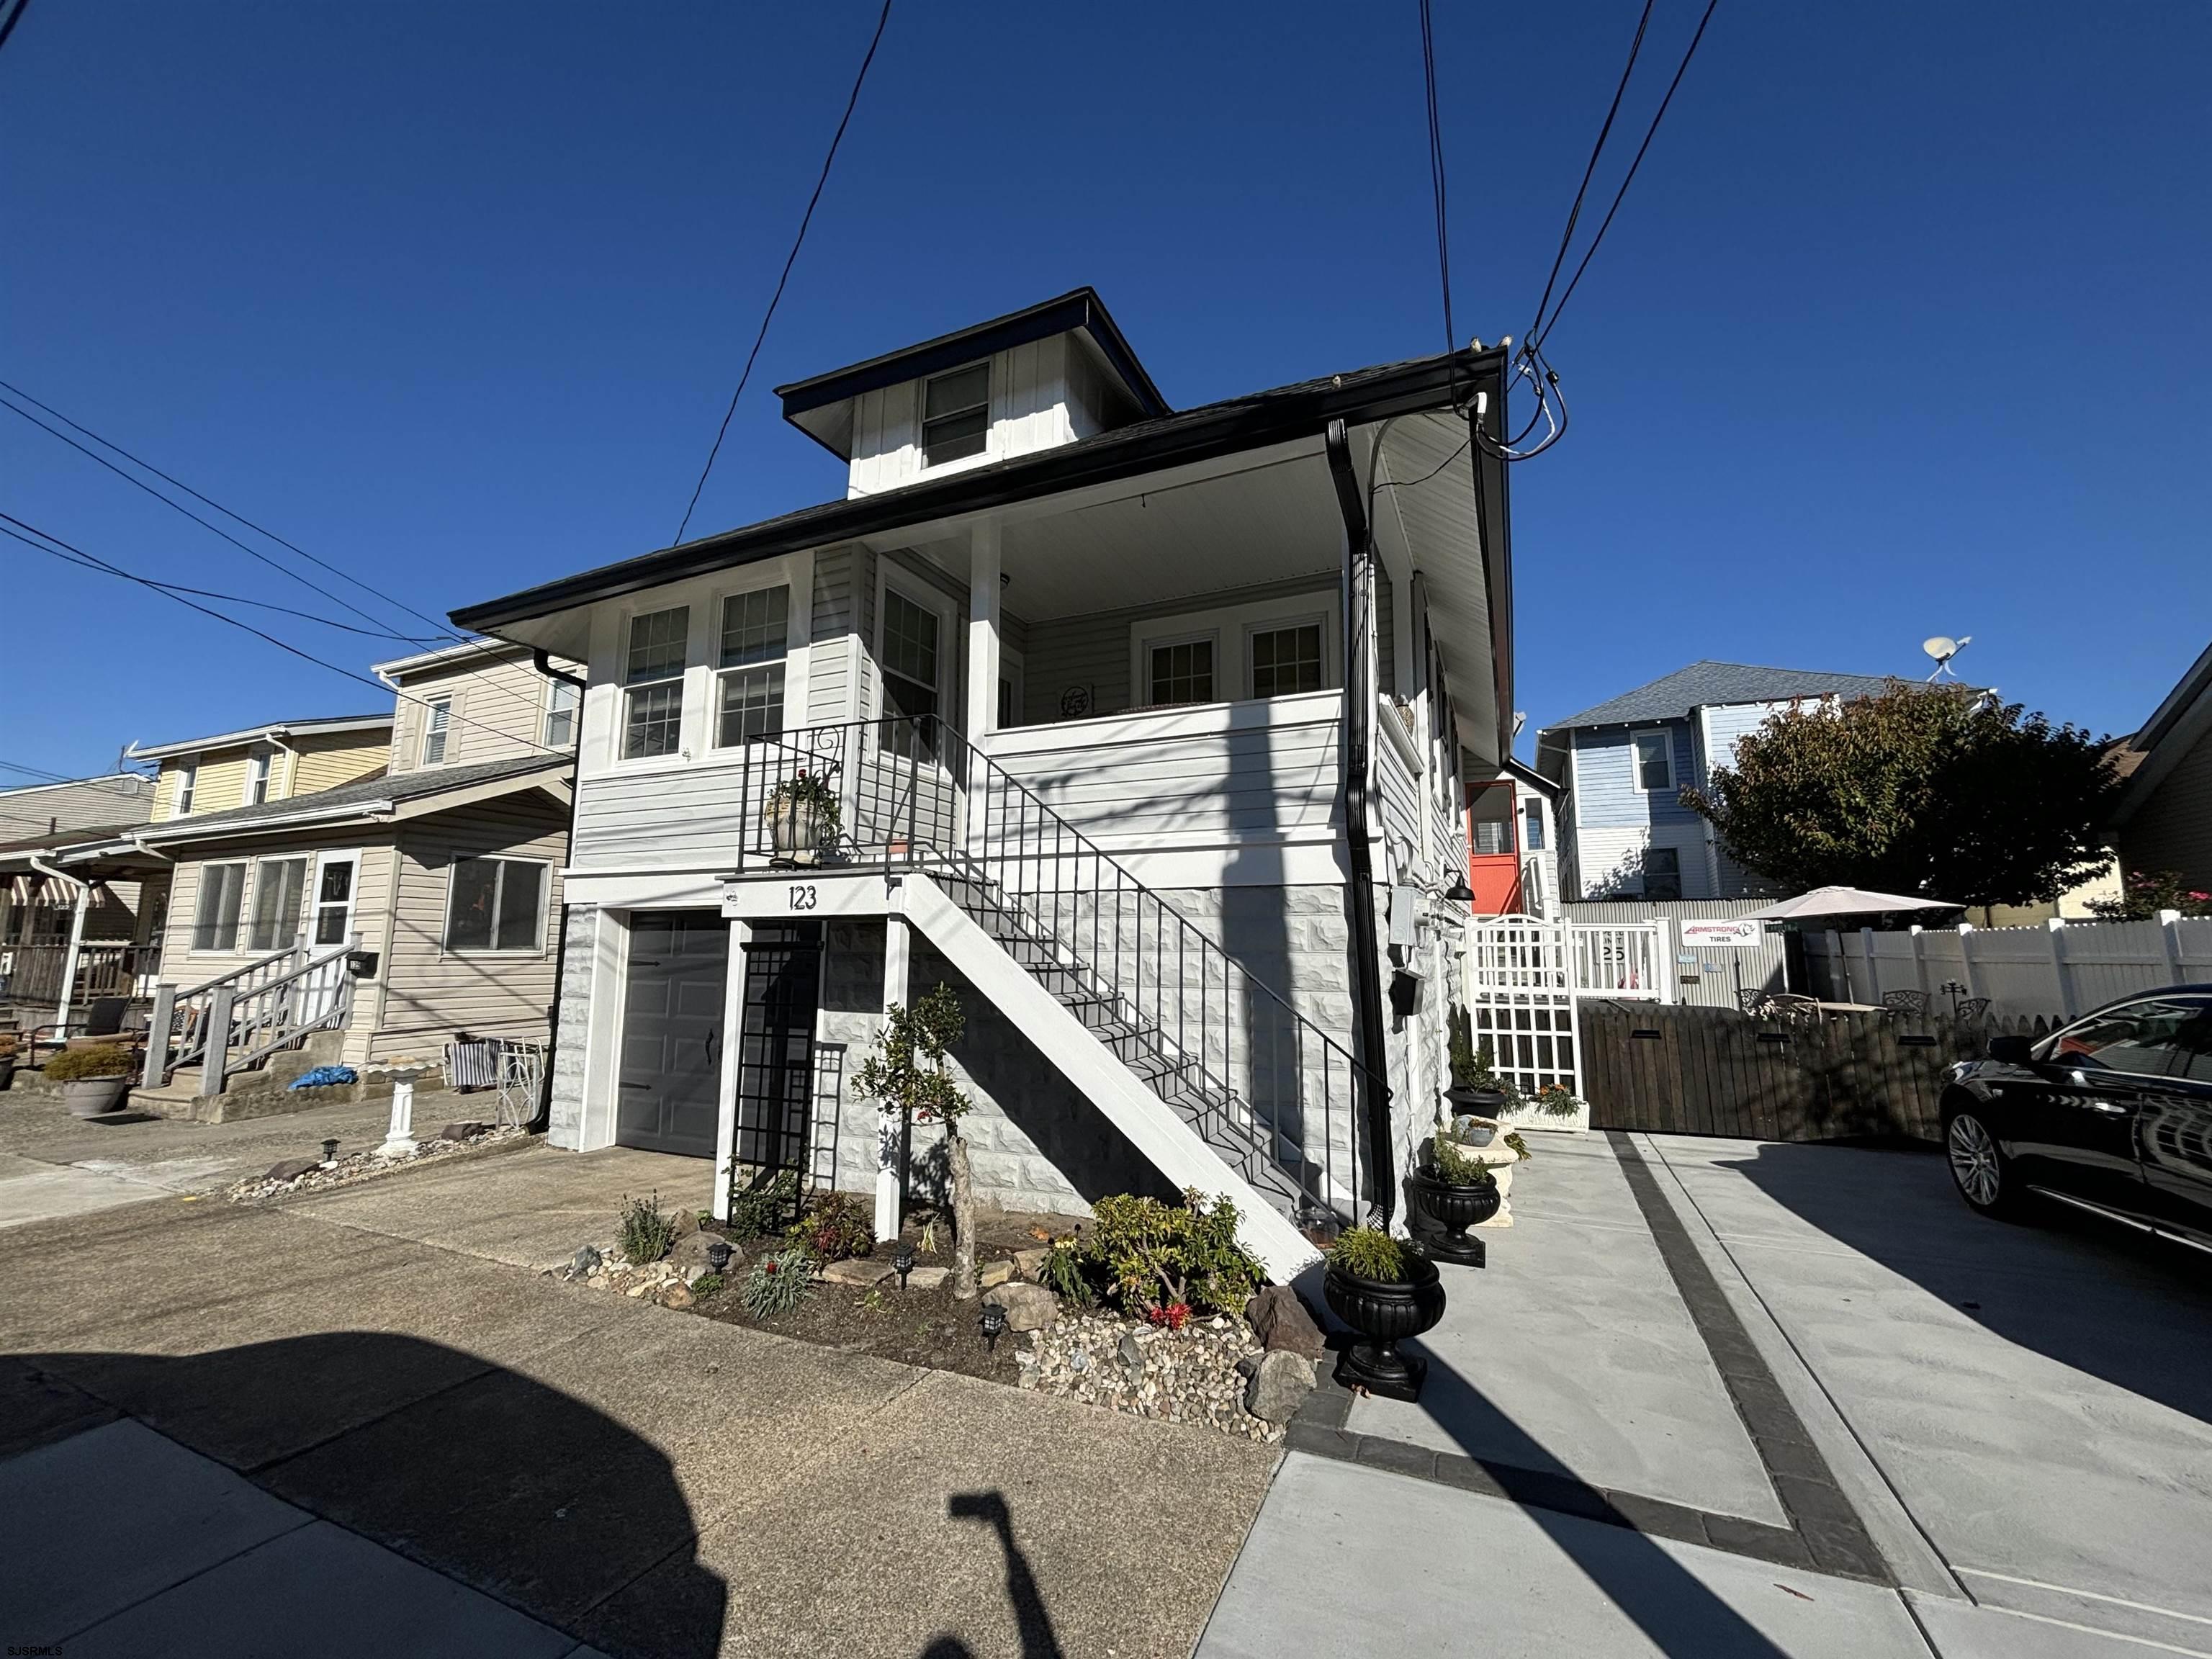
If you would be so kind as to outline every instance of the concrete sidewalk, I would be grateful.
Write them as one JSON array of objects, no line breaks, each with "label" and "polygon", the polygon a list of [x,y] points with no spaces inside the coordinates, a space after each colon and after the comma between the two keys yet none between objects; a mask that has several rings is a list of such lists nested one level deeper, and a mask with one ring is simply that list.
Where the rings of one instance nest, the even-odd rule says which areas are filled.
[{"label": "concrete sidewalk", "polygon": [[[1262,1496],[1275,1455],[1202,1429],[1132,1419],[981,1381],[846,1354],[562,1284],[497,1261],[316,1215],[305,1206],[254,1206],[157,1205],[14,1230],[0,1275],[0,1455],[80,1436],[118,1413],[295,1509],[611,1655],[974,1654],[1182,1655],[1189,1651]],[[629,1172],[616,1161],[524,1152],[388,1183],[455,1183],[429,1207],[460,1215],[472,1190],[502,1204],[531,1182],[599,1181],[598,1196],[560,1199],[609,1214]],[[80,1534],[131,1557],[169,1547],[134,1521],[130,1486],[107,1486],[112,1509]],[[334,1607],[351,1593],[320,1577],[308,1581]],[[12,1642],[60,1639],[17,1626]]]}]

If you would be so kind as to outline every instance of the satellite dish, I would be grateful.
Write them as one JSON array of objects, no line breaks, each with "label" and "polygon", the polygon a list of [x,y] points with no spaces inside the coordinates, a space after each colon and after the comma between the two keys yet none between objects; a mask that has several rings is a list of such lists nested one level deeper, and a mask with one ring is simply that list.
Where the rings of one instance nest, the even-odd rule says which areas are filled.
[{"label": "satellite dish", "polygon": [[1937,635],[1923,640],[1922,647],[1924,653],[1936,663],[1936,669],[1929,678],[1932,681],[1951,672],[1949,665],[1957,653],[1971,643],[1972,636],[1962,636],[1955,640],[1948,636]]}]

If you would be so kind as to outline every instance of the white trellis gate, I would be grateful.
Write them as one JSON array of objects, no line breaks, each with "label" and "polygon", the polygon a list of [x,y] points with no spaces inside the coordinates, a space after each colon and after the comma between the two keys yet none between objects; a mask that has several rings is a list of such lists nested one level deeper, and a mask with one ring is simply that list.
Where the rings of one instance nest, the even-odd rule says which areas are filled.
[{"label": "white trellis gate", "polygon": [[1469,925],[1467,983],[1473,1044],[1479,1052],[1486,1048],[1497,1072],[1527,1096],[1556,1083],[1578,1094],[1578,1042],[1574,974],[1567,925],[1522,915],[1475,918]]}]

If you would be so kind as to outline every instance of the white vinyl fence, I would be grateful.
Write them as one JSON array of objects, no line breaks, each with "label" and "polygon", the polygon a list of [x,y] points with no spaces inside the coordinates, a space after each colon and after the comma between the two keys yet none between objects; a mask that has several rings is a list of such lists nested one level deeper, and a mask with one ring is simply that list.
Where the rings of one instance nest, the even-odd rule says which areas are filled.
[{"label": "white vinyl fence", "polygon": [[1978,929],[1962,924],[1955,929],[1806,933],[1807,963],[1819,995],[1832,1000],[1879,1004],[1885,993],[1910,989],[1927,995],[1930,1012],[1943,1012],[1955,1000],[1987,997],[1990,1014],[2067,1020],[2118,997],[2179,983],[2212,981],[2212,918],[2183,918],[2170,910],[2154,921],[2048,923],[2041,927]]}]

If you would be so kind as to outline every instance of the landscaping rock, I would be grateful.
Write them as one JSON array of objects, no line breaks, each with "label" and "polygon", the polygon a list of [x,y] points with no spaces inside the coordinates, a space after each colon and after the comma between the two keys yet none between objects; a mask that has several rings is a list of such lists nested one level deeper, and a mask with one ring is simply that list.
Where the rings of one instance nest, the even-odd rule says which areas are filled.
[{"label": "landscaping rock", "polygon": [[1322,1333],[1291,1285],[1278,1285],[1262,1290],[1248,1302],[1245,1311],[1248,1321],[1264,1348],[1272,1352],[1285,1351],[1310,1360],[1319,1360],[1326,1353]]},{"label": "landscaping rock", "polygon": [[1237,1373],[1235,1362],[1250,1348],[1250,1334],[1233,1317],[1217,1330],[1210,1321],[1173,1332],[1105,1309],[1067,1309],[1050,1328],[1024,1335],[1018,1378],[1020,1386],[1134,1416],[1206,1425],[1239,1438],[1271,1445],[1283,1442],[1284,1428],[1249,1413],[1243,1407],[1248,1384]]},{"label": "landscaping rock", "polygon": [[1033,1282],[1041,1282],[1042,1267],[1049,1253],[1048,1245],[1016,1250],[1012,1258],[1015,1269],[1020,1278]]},{"label": "landscaping rock", "polygon": [[440,1133],[439,1139],[449,1142],[465,1141],[486,1131],[489,1126],[480,1121],[462,1121],[447,1123]]},{"label": "landscaping rock", "polygon": [[1117,1353],[1133,1385],[1141,1382],[1146,1368],[1146,1356],[1133,1333],[1125,1332],[1117,1341]]},{"label": "landscaping rock", "polygon": [[658,1299],[664,1307],[679,1310],[690,1308],[696,1301],[694,1294],[687,1285],[678,1283],[665,1289],[659,1292]]},{"label": "landscaping rock", "polygon": [[981,1288],[991,1289],[1008,1283],[1012,1279],[1015,1269],[1012,1261],[1000,1261],[986,1264],[979,1271],[978,1280]]},{"label": "landscaping rock", "polygon": [[728,1263],[738,1257],[738,1254],[726,1240],[710,1233],[694,1231],[679,1237],[665,1260],[679,1270],[726,1271]]},{"label": "landscaping rock", "polygon": [[993,1299],[1006,1310],[1008,1329],[1018,1333],[1045,1329],[1055,1322],[1059,1315],[1059,1298],[1054,1292],[1038,1285],[1011,1282],[1000,1288]]},{"label": "landscaping rock", "polygon": [[908,1277],[908,1287],[915,1290],[932,1291],[941,1287],[950,1277],[950,1268],[944,1266],[925,1266],[915,1267]]},{"label": "landscaping rock", "polygon": [[308,1173],[322,1167],[322,1161],[317,1157],[303,1157],[283,1160],[272,1166],[263,1179],[271,1182],[290,1182]]},{"label": "landscaping rock", "polygon": [[600,1252],[592,1245],[587,1243],[579,1247],[571,1259],[571,1273],[577,1277],[586,1277],[601,1267],[603,1261]]},{"label": "landscaping rock", "polygon": [[894,1275],[896,1270],[890,1261],[871,1258],[850,1258],[827,1263],[821,1271],[821,1277],[826,1282],[863,1288],[871,1287]]},{"label": "landscaping rock", "polygon": [[1286,1423],[1315,1386],[1314,1362],[1286,1349],[1266,1353],[1247,1382],[1243,1401],[1244,1409],[1254,1416],[1273,1424]]}]

